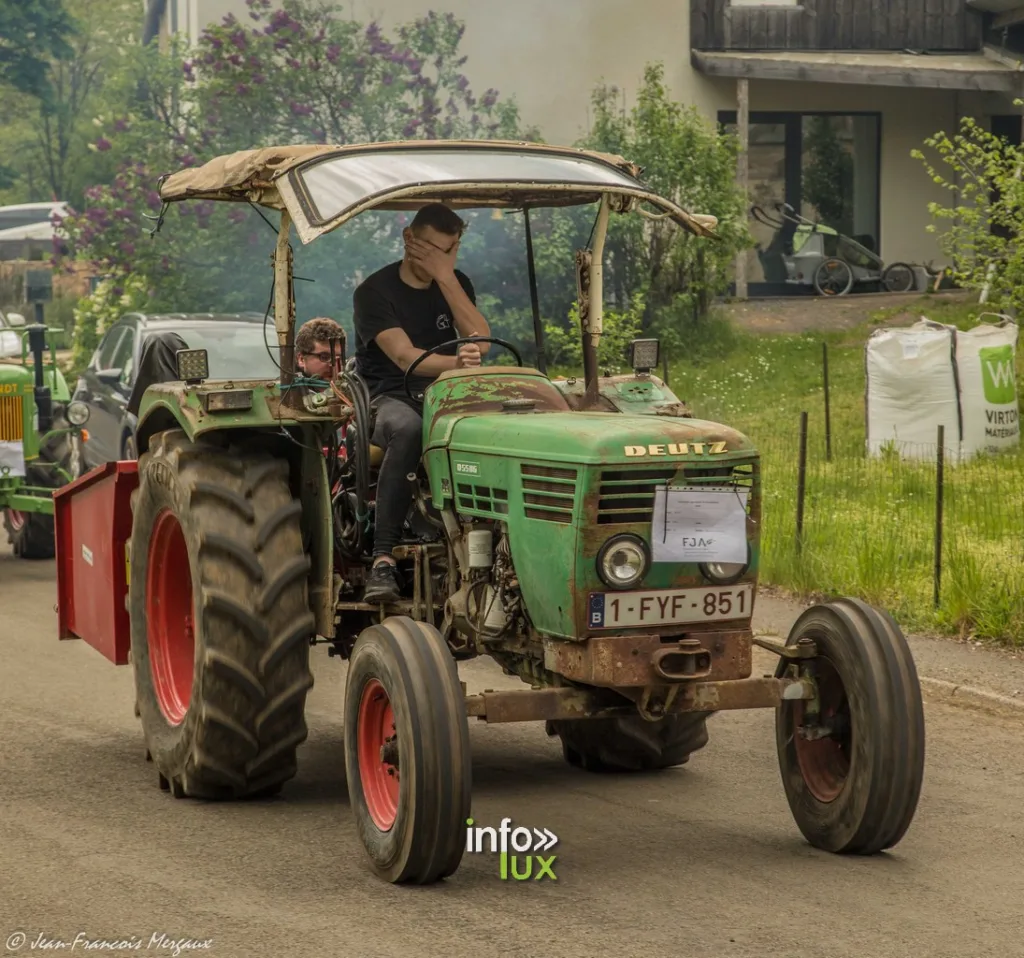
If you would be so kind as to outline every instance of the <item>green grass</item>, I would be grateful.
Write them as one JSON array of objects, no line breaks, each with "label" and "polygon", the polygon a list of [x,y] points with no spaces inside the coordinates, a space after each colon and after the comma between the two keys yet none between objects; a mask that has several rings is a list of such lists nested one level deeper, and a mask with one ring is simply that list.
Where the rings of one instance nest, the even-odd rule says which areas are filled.
[{"label": "green grass", "polygon": [[[806,596],[850,594],[888,609],[905,628],[974,636],[1012,645],[1024,645],[1024,451],[945,467],[941,600],[937,609],[933,602],[936,502],[936,464],[916,463],[889,457],[867,459],[864,454],[865,405],[864,345],[873,325],[847,332],[756,336],[740,333],[719,358],[673,362],[670,373],[671,388],[699,417],[730,424],[753,439],[762,453],[764,499],[762,580]],[[797,549],[796,510],[800,415],[809,413],[803,548]],[[912,308],[934,320],[969,328],[979,307],[926,303]],[[833,460],[826,461],[822,343],[828,346]],[[1024,349],[1018,349],[1018,382],[1024,382]],[[876,323],[891,317],[891,313],[873,316]]]}]

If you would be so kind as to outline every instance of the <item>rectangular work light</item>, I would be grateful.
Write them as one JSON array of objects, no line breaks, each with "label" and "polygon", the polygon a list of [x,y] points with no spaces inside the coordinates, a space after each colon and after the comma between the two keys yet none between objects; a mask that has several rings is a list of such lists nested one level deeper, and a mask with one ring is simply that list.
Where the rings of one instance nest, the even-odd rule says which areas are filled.
[{"label": "rectangular work light", "polygon": [[208,356],[206,349],[188,349],[176,351],[176,360],[178,379],[188,384],[192,384],[201,382],[209,377]]},{"label": "rectangular work light", "polygon": [[629,348],[630,366],[638,373],[648,373],[657,367],[660,354],[660,344],[658,339],[638,339],[631,342]]}]

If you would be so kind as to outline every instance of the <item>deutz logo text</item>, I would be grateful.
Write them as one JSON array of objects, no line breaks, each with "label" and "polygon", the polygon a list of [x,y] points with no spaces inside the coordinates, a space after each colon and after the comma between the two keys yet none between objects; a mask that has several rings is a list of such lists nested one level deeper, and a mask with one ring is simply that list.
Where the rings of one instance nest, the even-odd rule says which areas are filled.
[{"label": "deutz logo text", "polygon": [[631,445],[624,447],[625,455],[629,457],[639,457],[648,456],[657,457],[687,455],[691,453],[699,455],[707,453],[711,455],[724,454],[727,450],[727,442],[697,443],[671,444],[654,444],[646,446]]}]

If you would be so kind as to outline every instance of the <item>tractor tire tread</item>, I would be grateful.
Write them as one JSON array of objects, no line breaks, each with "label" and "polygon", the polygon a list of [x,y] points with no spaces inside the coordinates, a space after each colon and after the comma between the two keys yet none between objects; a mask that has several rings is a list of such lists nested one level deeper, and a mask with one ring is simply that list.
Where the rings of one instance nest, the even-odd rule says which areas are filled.
[{"label": "tractor tire tread", "polygon": [[685,764],[692,753],[701,749],[708,743],[707,720],[709,712],[675,714],[651,723],[639,715],[599,719],[557,720],[550,723],[549,731],[561,737],[564,758],[570,765],[594,772],[631,772],[659,770]]},{"label": "tractor tire tread", "polygon": [[[147,741],[159,769],[176,795],[176,788],[200,799],[239,799],[275,793],[297,773],[296,749],[309,737],[304,715],[306,695],[312,684],[309,637],[316,631],[309,605],[307,581],[310,562],[302,546],[301,507],[289,486],[289,463],[249,445],[229,450],[211,440],[190,440],[177,428],[154,435],[139,461],[140,484],[133,509],[146,523],[157,508],[147,489],[149,468],[156,463],[172,477],[165,481],[176,493],[153,491],[163,503],[186,503],[179,515],[193,564],[193,585],[199,616],[195,643],[202,646],[189,712],[171,747],[160,749],[157,739],[167,733],[158,728],[149,742],[155,702],[143,709]],[[134,548],[146,552],[149,529],[138,528]],[[142,561],[133,557],[131,572],[143,576]],[[133,616],[145,618],[144,598]]]}]

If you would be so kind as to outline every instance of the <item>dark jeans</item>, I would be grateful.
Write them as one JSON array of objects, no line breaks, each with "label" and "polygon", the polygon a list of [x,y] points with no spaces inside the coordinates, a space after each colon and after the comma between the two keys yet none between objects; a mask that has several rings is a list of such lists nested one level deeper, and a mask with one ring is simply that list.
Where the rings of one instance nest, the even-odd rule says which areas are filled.
[{"label": "dark jeans", "polygon": [[412,503],[412,487],[407,478],[408,474],[417,472],[422,452],[423,417],[407,403],[391,396],[383,396],[373,402],[376,412],[375,426],[371,439],[372,444],[386,450],[378,475],[373,556],[391,555],[400,540],[405,520]]}]

